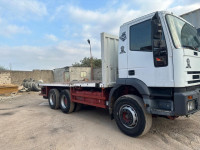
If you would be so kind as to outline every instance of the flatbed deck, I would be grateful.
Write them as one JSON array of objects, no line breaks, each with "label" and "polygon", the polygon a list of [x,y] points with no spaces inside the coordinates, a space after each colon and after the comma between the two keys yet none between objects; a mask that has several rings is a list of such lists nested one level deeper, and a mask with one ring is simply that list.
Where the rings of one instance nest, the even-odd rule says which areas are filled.
[{"label": "flatbed deck", "polygon": [[53,87],[51,86],[56,87],[91,87],[102,88],[104,87],[101,81],[97,80],[93,81],[73,81],[61,83],[42,83],[38,85],[42,87],[45,86],[46,86]]}]

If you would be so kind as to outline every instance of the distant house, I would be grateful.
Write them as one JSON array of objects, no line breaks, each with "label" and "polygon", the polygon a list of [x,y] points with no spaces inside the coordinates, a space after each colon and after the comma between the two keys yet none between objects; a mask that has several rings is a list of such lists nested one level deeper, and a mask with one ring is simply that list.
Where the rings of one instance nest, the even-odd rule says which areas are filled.
[{"label": "distant house", "polygon": [[197,30],[199,35],[200,35],[200,8],[195,10],[194,10],[190,12],[180,15],[180,16],[189,22],[196,27]]},{"label": "distant house", "polygon": [[57,68],[53,70],[54,78],[54,82],[63,82],[76,81],[87,80],[91,80],[91,68],[89,67],[74,67],[66,66],[68,67],[58,68]]}]

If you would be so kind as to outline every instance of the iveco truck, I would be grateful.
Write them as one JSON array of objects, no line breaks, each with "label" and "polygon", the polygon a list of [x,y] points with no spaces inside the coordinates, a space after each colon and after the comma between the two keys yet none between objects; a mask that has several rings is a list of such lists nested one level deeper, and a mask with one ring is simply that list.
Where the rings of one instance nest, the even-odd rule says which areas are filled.
[{"label": "iveco truck", "polygon": [[180,116],[187,116],[196,113],[200,108],[200,39],[195,28],[188,22],[183,19],[168,12],[158,11],[141,17],[128,22],[124,24],[120,27],[119,36],[115,36],[104,33],[101,33],[101,48],[102,70],[102,81],[81,81],[61,83],[44,83],[39,85],[42,87],[41,95],[49,101],[50,108],[55,109],[59,108],[65,113],[71,113],[79,109],[81,105],[88,105],[108,109],[111,117],[114,120],[121,131],[126,134],[133,137],[142,136],[150,130],[152,123],[152,116],[162,116],[170,119],[174,119]]}]

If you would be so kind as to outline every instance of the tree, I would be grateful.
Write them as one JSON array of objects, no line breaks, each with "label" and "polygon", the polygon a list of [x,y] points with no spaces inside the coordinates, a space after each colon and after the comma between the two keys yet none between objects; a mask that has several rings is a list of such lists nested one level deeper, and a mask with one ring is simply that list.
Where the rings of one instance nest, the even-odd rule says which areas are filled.
[{"label": "tree", "polygon": [[[76,62],[73,64],[71,65],[74,67],[91,67],[90,62],[91,64],[91,59],[88,57],[86,57],[81,60],[79,61],[81,62]],[[93,68],[101,68],[101,59],[93,58],[92,59]]]},{"label": "tree", "polygon": [[1,66],[0,67],[0,71],[4,71],[7,70],[5,67]]}]

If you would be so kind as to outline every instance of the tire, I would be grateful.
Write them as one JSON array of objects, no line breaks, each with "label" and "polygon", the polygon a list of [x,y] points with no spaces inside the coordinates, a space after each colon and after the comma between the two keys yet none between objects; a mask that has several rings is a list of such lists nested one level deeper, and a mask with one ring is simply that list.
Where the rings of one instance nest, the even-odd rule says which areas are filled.
[{"label": "tire", "polygon": [[33,83],[35,82],[30,81],[32,82],[28,82],[28,89],[31,91],[33,91]]},{"label": "tire", "polygon": [[24,85],[25,88],[28,88],[29,81],[26,81]]},{"label": "tire", "polygon": [[117,99],[117,100],[114,105],[114,118],[119,129],[124,133],[132,137],[136,137],[141,136],[145,134],[150,130],[152,123],[152,116],[146,112],[143,101],[142,100],[140,97],[133,95],[124,95]]},{"label": "tire", "polygon": [[56,89],[51,89],[49,92],[48,99],[49,105],[51,109],[58,109],[59,107],[59,91]]},{"label": "tire", "polygon": [[63,90],[60,94],[60,107],[63,113],[69,113],[73,112],[73,111],[75,107],[75,103],[71,101],[71,98],[69,90]]},{"label": "tire", "polygon": [[36,81],[38,82],[34,82],[32,88],[33,86],[33,90],[36,91],[40,91],[41,89],[41,87],[39,85],[40,82]]},{"label": "tire", "polygon": [[25,82],[29,80],[25,79],[22,81]]},{"label": "tire", "polygon": [[25,88],[25,84],[27,81],[27,79],[24,79],[22,84]]}]

